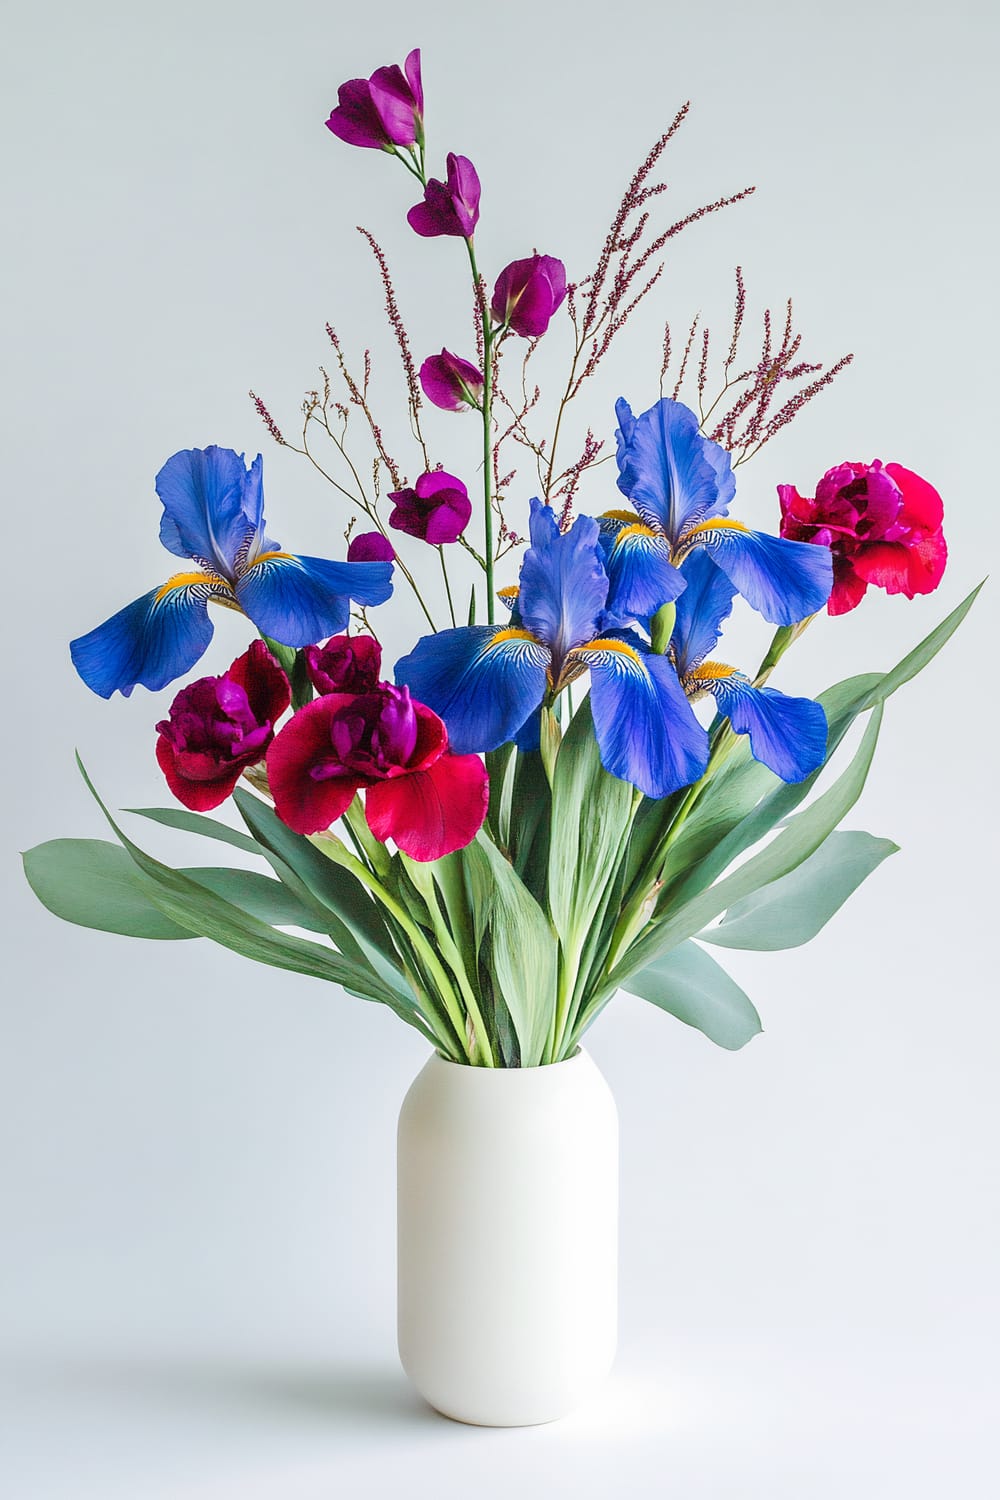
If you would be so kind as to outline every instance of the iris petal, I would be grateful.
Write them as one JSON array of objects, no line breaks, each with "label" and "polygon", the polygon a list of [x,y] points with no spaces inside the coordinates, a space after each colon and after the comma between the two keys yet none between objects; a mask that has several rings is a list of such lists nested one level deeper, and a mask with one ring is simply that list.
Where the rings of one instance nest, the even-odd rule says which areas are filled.
[{"label": "iris petal", "polygon": [[561,535],[551,509],[536,499],[531,500],[531,542],[521,567],[518,611],[528,630],[551,649],[557,668],[572,645],[588,640],[595,632],[608,595],[608,577],[600,557],[598,522],[587,516],[579,516],[568,533]]},{"label": "iris petal", "polygon": [[685,583],[680,571],[671,564],[671,545],[665,536],[640,523],[632,526],[623,526],[604,548],[605,564],[610,584],[607,602],[607,614],[623,621],[650,616],[664,604],[676,599],[684,590]]},{"label": "iris petal", "polygon": [[767,766],[786,782],[801,782],[822,764],[826,752],[827,722],[822,705],[807,698],[791,697],[769,687],[755,688],[743,674],[734,672],[697,683],[713,692],[721,714],[726,716],[737,733],[749,735],[752,756]]},{"label": "iris petal", "polygon": [[210,596],[222,593],[225,586],[203,574],[184,575],[142,596],[87,634],[70,642],[72,662],[85,684],[102,697],[110,698],[117,689],[127,698],[138,683],[156,692],[190,669],[204,653],[212,637],[214,628],[206,607]]},{"label": "iris petal", "polygon": [[572,656],[589,667],[591,678],[591,706],[602,762],[609,772],[633,784],[650,797],[660,798],[699,779],[708,761],[708,735],[695,716],[673,668],[667,657],[651,653],[635,632],[627,631],[596,639],[575,650]]},{"label": "iris petal", "polygon": [[622,398],[616,403],[619,478],[618,485],[648,524],[664,532],[675,545],[684,530],[712,516],[724,514],[736,491],[729,453],[701,435],[697,414],[679,402],[665,398],[635,419],[627,402]]},{"label": "iris petal", "polygon": [[680,569],[687,586],[677,602],[675,625],[671,640],[675,664],[681,678],[693,670],[714,648],[720,635],[722,623],[729,617],[737,590],[730,578],[714,563],[705,549],[693,550]]},{"label": "iris petal", "polygon": [[684,544],[707,547],[715,564],[727,575],[741,595],[769,622],[779,625],[794,624],[821,609],[829,597],[833,580],[831,553],[827,547],[792,541],[749,530],[736,522],[725,520],[708,522],[688,532],[682,540]]},{"label": "iris petal", "polygon": [[160,541],[174,555],[205,560],[232,581],[240,557],[262,526],[261,455],[247,471],[242,454],[213,445],[205,450],[184,450],[172,456],[156,475],[155,488],[165,510],[160,525]]},{"label": "iris petal", "polygon": [[551,653],[527,631],[514,627],[472,626],[442,631],[419,640],[414,650],[396,664],[396,682],[408,685],[414,698],[427,705],[445,721],[452,749],[459,754],[493,749],[510,740],[544,697]]},{"label": "iris petal", "polygon": [[263,554],[248,566],[234,586],[239,605],[262,632],[285,646],[299,648],[342,632],[349,620],[351,599],[365,606],[383,603],[391,594],[392,563],[384,562],[340,562],[274,552]]}]

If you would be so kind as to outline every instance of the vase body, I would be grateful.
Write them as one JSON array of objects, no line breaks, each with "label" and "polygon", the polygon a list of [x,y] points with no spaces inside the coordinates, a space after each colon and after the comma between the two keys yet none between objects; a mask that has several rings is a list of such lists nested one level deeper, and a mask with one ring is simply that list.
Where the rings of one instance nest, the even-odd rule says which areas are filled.
[{"label": "vase body", "polygon": [[617,1323],[618,1127],[614,1099],[590,1056],[580,1052],[564,1062],[531,1069],[489,1069],[455,1064],[434,1053],[418,1075],[401,1106],[398,1139],[398,1333],[401,1364],[429,1404],[453,1419],[488,1426],[532,1425],[553,1420],[572,1410],[606,1378],[614,1358]]}]

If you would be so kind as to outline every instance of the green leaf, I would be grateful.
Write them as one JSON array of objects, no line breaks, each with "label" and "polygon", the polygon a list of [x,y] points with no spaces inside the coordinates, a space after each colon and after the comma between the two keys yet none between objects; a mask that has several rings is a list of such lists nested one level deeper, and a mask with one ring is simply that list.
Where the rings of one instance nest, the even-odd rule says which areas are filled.
[{"label": "green leaf", "polygon": [[615,876],[632,815],[634,792],[630,784],[609,774],[602,765],[588,698],[577,710],[559,748],[552,779],[552,806],[548,885],[549,907],[553,924],[564,946],[578,952],[588,933],[606,888]]},{"label": "green leaf", "polygon": [[546,1045],[556,998],[557,976],[557,941],[547,918],[510,863],[482,832],[461,853],[480,966],[493,976],[494,992],[507,1006],[519,1043],[521,1060],[523,1066],[539,1065]]},{"label": "green leaf", "polygon": [[789,874],[770,883],[729,907],[720,926],[697,933],[699,941],[730,948],[775,951],[799,946],[811,940],[860,885],[898,846],[889,840],[876,838],[864,831],[833,832],[810,857]]},{"label": "green leaf", "polygon": [[76,925],[133,937],[160,940],[190,939],[196,934],[166,917],[150,896],[150,882],[140,873],[124,850],[108,841],[87,839],[57,839],[28,850],[22,857],[26,878],[36,896],[51,913]]},{"label": "green leaf", "polygon": [[839,823],[860,796],[874,753],[882,717],[881,704],[873,713],[861,743],[850,764],[833,785],[808,808],[790,820],[773,841],[723,879],[653,921],[628,950],[608,979],[608,988],[626,985],[628,976],[645,966],[649,961],[699,933],[711,921],[742,898],[795,869],[814,852]]},{"label": "green leaf", "polygon": [[206,816],[179,808],[131,808],[124,811],[181,831],[194,833],[220,841],[262,858],[265,853],[256,842],[241,832]]},{"label": "green leaf", "polygon": [[295,926],[326,935],[329,931],[328,925],[313,903],[306,905],[285,885],[279,881],[253,871],[212,867],[188,867],[180,872],[254,917],[273,926]]},{"label": "green leaf", "polygon": [[686,941],[632,976],[625,987],[631,993],[659,1007],[728,1050],[738,1050],[762,1030],[760,1019],[752,1003],[744,992],[719,964],[692,941]]},{"label": "green leaf", "polygon": [[551,791],[539,751],[517,752],[511,800],[510,835],[509,853],[515,870],[540,905],[547,903],[549,844],[551,821]]}]

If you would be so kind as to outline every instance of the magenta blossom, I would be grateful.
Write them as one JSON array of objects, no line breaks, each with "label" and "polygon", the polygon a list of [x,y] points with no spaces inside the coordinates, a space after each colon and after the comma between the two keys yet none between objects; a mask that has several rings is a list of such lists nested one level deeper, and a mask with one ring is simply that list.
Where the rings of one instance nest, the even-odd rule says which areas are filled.
[{"label": "magenta blossom", "polygon": [[802,497],[792,485],[778,485],[782,516],[780,536],[798,541],[813,542],[829,547],[833,556],[834,583],[827,607],[829,615],[843,614],[858,606],[870,584],[908,597],[933,591],[940,583],[947,561],[947,548],[942,529],[943,507],[940,495],[928,482],[899,464],[844,463],[828,471],[817,485],[815,498]]},{"label": "magenta blossom", "polygon": [[483,374],[476,366],[442,348],[441,354],[429,357],[422,364],[419,371],[419,380],[424,393],[433,404],[444,410],[459,411],[468,405],[480,409],[484,384]]},{"label": "magenta blossom", "polygon": [[366,693],[374,690],[379,682],[381,662],[381,645],[374,637],[362,634],[353,636],[341,635],[332,637],[322,646],[312,645],[305,648],[305,659],[309,677],[316,691],[322,695],[333,693]]},{"label": "magenta blossom", "polygon": [[410,699],[409,690],[381,682],[374,691],[358,695],[336,692],[314,700],[299,710],[272,743],[267,760],[269,783],[278,816],[294,831],[306,835],[326,829],[344,814],[359,790],[365,789],[365,815],[372,833],[383,842],[391,838],[403,852],[419,862],[437,859],[470,843],[483,823],[488,801],[488,777],[478,755],[453,755],[448,749],[447,732],[442,721],[424,705]]},{"label": "magenta blossom", "polygon": [[395,552],[389,539],[379,532],[366,532],[356,536],[350,541],[347,552],[347,560],[353,562],[394,561]]},{"label": "magenta blossom", "polygon": [[419,48],[407,55],[402,71],[397,64],[380,68],[367,80],[355,79],[345,83],[338,89],[338,104],[326,122],[327,128],[348,144],[371,149],[390,150],[398,146],[409,147],[423,139],[423,99]]},{"label": "magenta blossom", "polygon": [[414,488],[390,493],[389,497],[396,504],[388,520],[391,527],[434,545],[456,542],[470,521],[472,510],[466,487],[461,480],[443,471],[439,470],[425,473],[419,477]]},{"label": "magenta blossom", "polygon": [[565,267],[561,261],[553,257],[536,254],[529,258],[512,262],[500,274],[496,282],[491,305],[494,318],[523,337],[534,338],[544,334],[554,313],[565,299],[567,290]]},{"label": "magenta blossom", "polygon": [[290,703],[289,681],[262,640],[255,640],[222,676],[202,678],[182,689],[173,699],[168,718],[157,725],[156,757],[172,793],[188,809],[201,812],[218,807],[232,792],[244,769],[261,761],[274,736],[274,724]]},{"label": "magenta blossom", "polygon": [[409,210],[407,220],[413,230],[423,237],[452,236],[470,239],[473,235],[478,221],[481,186],[475,167],[468,158],[450,153],[447,157],[447,182],[443,183],[436,179],[430,179],[425,186],[424,200]]}]

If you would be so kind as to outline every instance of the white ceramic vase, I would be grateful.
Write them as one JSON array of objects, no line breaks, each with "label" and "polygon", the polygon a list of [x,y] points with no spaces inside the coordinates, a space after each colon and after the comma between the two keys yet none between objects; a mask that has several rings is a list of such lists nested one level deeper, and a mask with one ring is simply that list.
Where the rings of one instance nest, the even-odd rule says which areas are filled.
[{"label": "white ceramic vase", "polygon": [[493,1069],[457,1065],[434,1053],[412,1084],[401,1109],[398,1137],[398,1334],[401,1363],[415,1386],[431,1405],[454,1420],[489,1426],[535,1425],[562,1417],[590,1395],[609,1372],[615,1353],[617,1318],[618,1130],[616,1106],[607,1083],[588,1055],[582,1052],[549,1067]]}]

